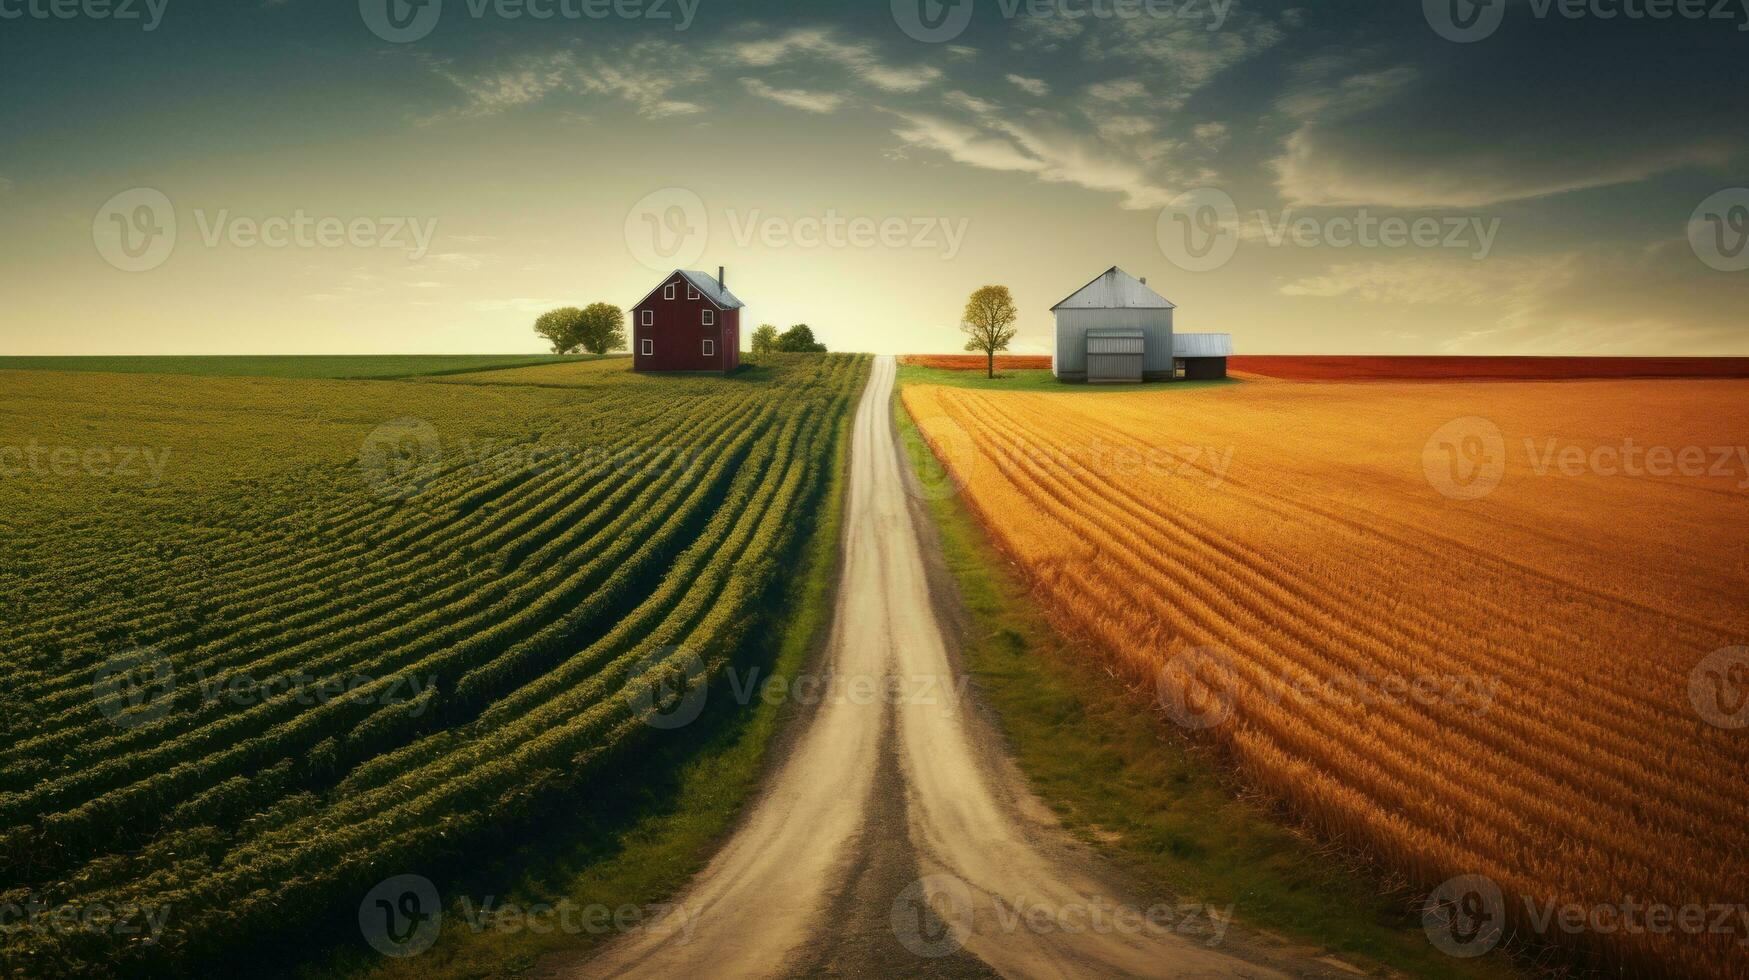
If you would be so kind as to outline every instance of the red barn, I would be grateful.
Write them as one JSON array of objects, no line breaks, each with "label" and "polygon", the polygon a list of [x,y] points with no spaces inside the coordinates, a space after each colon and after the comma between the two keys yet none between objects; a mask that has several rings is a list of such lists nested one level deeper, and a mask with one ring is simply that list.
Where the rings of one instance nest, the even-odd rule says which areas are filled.
[{"label": "red barn", "polygon": [[698,271],[677,270],[632,308],[634,371],[695,372],[729,373],[739,367],[739,334],[741,302],[726,287],[721,266],[715,279]]}]

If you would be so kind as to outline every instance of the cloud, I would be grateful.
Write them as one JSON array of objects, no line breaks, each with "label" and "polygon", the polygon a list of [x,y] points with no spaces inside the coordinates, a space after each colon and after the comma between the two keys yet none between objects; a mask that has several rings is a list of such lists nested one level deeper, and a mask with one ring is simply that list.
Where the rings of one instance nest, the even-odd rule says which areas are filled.
[{"label": "cloud", "polygon": [[1677,349],[1749,354],[1749,339],[1740,328],[1740,311],[1749,300],[1749,284],[1734,277],[1712,275],[1688,253],[1685,243],[1671,243],[1673,247],[1653,250],[1598,247],[1475,262],[1460,258],[1422,257],[1338,264],[1318,275],[1292,280],[1278,288],[1283,295],[1414,310],[1412,323],[1439,323],[1446,335],[1437,352],[1452,354],[1553,354],[1658,355]]},{"label": "cloud", "polygon": [[942,79],[942,71],[931,66],[893,66],[881,61],[870,44],[841,42],[830,30],[808,28],[793,30],[777,38],[737,44],[733,51],[741,64],[752,67],[769,67],[785,63],[798,56],[809,56],[838,64],[858,78],[880,90],[891,93],[916,93]]},{"label": "cloud", "polygon": [[681,56],[679,48],[667,42],[646,39],[609,58],[581,56],[569,51],[542,55],[525,55],[514,59],[508,68],[464,74],[443,63],[434,63],[434,72],[454,84],[466,97],[462,106],[426,119],[427,123],[451,118],[491,116],[540,102],[556,94],[607,95],[630,102],[642,116],[654,119],[695,114],[704,110],[697,102],[675,97],[675,90],[704,83],[711,76],[708,67]]},{"label": "cloud", "polygon": [[[1284,128],[1279,150],[1270,163],[1278,192],[1291,204],[1339,206],[1373,205],[1419,209],[1474,208],[1643,181],[1661,174],[1690,168],[1726,170],[1749,155],[1749,130],[1717,123],[1749,114],[1749,90],[1705,82],[1724,75],[1741,56],[1714,43],[1696,43],[1678,73],[1670,58],[1639,58],[1641,35],[1599,24],[1587,35],[1537,39],[1537,31],[1504,32],[1481,52],[1454,45],[1343,56],[1320,55],[1293,66],[1290,91],[1275,104]],[[1694,77],[1692,87],[1672,89],[1680,74]]]},{"label": "cloud", "polygon": [[743,78],[743,85],[751,94],[800,110],[822,114],[835,112],[848,101],[848,97],[842,94],[819,92],[797,89],[782,89],[773,87],[755,78]]},{"label": "cloud", "polygon": [[1050,86],[1045,80],[1010,73],[1005,76],[1007,81],[1031,95],[1042,97],[1047,96],[1050,92]]},{"label": "cloud", "polygon": [[1120,194],[1120,206],[1129,209],[1145,209],[1164,206],[1175,194],[1155,181],[1141,164],[1113,153],[1090,139],[1045,122],[1021,123],[997,116],[981,118],[978,125],[968,125],[927,113],[896,113],[904,123],[893,132],[908,145],[940,152],[957,162],[984,169],[1028,173],[1043,181]]}]

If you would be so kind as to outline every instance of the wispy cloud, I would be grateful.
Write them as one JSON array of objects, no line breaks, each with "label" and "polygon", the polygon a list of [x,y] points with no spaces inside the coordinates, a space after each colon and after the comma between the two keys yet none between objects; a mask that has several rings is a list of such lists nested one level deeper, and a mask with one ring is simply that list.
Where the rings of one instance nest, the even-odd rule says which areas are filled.
[{"label": "wispy cloud", "polygon": [[1031,95],[1042,97],[1048,95],[1051,90],[1050,85],[1044,80],[1011,73],[1005,76],[1007,81]]},{"label": "wispy cloud", "polygon": [[735,46],[735,55],[743,65],[757,67],[770,67],[801,56],[812,57],[838,64],[854,76],[883,91],[893,93],[916,93],[938,81],[944,76],[940,70],[929,65],[897,66],[882,61],[871,44],[841,41],[832,31],[811,28],[793,30],[777,38],[742,43]]},{"label": "wispy cloud", "polygon": [[614,96],[632,104],[640,114],[651,119],[702,113],[703,106],[675,94],[677,90],[707,82],[711,71],[692,59],[680,57],[677,47],[665,41],[648,40],[637,43],[611,59],[565,52],[519,56],[506,68],[467,73],[438,62],[433,69],[462,92],[466,100],[460,107],[424,120],[433,123],[447,118],[489,116],[537,103],[559,93]]},{"label": "wispy cloud", "polygon": [[809,112],[825,114],[835,112],[848,102],[848,97],[842,94],[787,88],[776,88],[754,78],[743,78],[742,82],[747,91],[754,95],[794,108]]}]

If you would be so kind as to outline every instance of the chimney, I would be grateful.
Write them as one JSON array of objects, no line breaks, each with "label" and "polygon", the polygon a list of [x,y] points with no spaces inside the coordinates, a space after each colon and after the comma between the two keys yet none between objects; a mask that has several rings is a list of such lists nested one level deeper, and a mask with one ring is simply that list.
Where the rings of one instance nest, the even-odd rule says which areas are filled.
[{"label": "chimney", "polygon": [[719,266],[718,275],[718,282],[719,290],[726,291],[725,274],[725,269],[723,266]]}]

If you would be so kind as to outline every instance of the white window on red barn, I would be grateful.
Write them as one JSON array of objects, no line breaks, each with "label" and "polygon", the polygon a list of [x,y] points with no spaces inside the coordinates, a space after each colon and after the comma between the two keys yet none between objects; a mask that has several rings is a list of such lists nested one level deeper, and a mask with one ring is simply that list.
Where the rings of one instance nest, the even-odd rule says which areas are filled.
[{"label": "white window on red barn", "polygon": [[714,311],[707,309],[702,312],[702,324],[705,326],[715,326]]},{"label": "white window on red barn", "polygon": [[714,356],[714,342],[708,338],[703,341],[702,352],[704,356]]},{"label": "white window on red barn", "polygon": [[669,301],[676,299],[676,284],[670,283],[664,288],[664,299]]},{"label": "white window on red barn", "polygon": [[652,356],[654,346],[653,339],[646,338],[641,341],[641,355],[646,356]]},{"label": "white window on red barn", "polygon": [[687,290],[687,296],[688,300],[696,300],[700,298],[700,295],[694,286],[693,287],[689,282]]},{"label": "white window on red barn", "polygon": [[641,326],[653,326],[653,310],[646,309],[641,312]]}]

